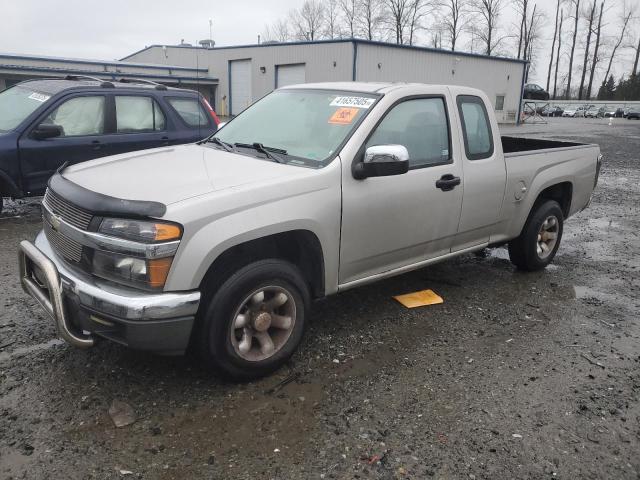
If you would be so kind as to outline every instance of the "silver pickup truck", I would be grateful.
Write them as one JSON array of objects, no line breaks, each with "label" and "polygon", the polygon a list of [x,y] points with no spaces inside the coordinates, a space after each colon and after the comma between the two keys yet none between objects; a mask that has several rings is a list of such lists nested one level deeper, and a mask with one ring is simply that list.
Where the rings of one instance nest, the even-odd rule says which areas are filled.
[{"label": "silver pickup truck", "polygon": [[204,142],[114,156],[64,168],[52,177],[42,204],[44,227],[34,243],[22,241],[20,253],[22,287],[53,317],[60,336],[74,346],[90,347],[99,336],[135,348],[176,355],[193,346],[208,364],[229,377],[244,379],[265,375],[283,364],[300,344],[312,300],[484,248],[508,244],[510,259],[520,270],[540,270],[552,261],[560,244],[564,221],[587,206],[599,175],[601,156],[597,145],[508,137],[501,137],[486,94],[472,88],[413,84],[329,83],[287,87],[265,96]]}]

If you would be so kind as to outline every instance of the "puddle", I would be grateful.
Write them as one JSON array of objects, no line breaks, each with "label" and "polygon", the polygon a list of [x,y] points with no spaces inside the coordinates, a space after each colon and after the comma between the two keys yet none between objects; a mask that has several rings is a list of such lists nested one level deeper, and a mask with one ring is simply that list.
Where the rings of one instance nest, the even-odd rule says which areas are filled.
[{"label": "puddle", "polygon": [[10,352],[6,352],[0,353],[0,362],[32,353],[50,349],[56,346],[64,344],[64,341],[56,338],[44,343],[40,344],[17,348]]}]

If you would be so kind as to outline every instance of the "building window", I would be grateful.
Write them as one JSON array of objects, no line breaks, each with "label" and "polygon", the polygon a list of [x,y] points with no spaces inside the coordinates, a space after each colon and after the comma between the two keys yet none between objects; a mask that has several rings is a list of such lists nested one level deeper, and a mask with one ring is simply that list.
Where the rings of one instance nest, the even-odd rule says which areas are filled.
[{"label": "building window", "polygon": [[503,95],[498,95],[496,96],[495,109],[497,111],[503,111],[504,109],[504,104],[505,96]]}]

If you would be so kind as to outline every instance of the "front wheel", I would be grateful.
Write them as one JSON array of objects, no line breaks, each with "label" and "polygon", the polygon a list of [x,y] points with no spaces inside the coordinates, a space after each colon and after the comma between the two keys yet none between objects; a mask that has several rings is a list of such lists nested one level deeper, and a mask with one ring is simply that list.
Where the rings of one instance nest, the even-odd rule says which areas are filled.
[{"label": "front wheel", "polygon": [[242,381],[265,376],[282,366],[293,354],[301,341],[305,328],[306,311],[309,303],[309,291],[303,275],[295,265],[278,259],[256,261],[242,268],[228,278],[205,305],[200,316],[197,342],[201,356],[212,367],[230,379]]},{"label": "front wheel", "polygon": [[534,207],[519,237],[509,242],[509,254],[511,262],[519,269],[527,271],[534,271],[543,269],[553,260],[559,247],[563,231],[563,222],[564,216],[559,204],[552,200],[548,200]]}]

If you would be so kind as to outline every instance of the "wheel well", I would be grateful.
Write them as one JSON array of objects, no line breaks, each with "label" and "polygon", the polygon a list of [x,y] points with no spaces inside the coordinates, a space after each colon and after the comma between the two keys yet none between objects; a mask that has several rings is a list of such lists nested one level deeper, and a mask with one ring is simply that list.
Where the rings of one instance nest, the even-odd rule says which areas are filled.
[{"label": "wheel well", "polygon": [[0,171],[0,199],[2,196],[11,197],[19,197],[19,191],[16,186],[6,174],[2,171]]},{"label": "wheel well", "polygon": [[306,230],[295,230],[271,235],[237,245],[230,248],[217,257],[207,271],[201,283],[201,290],[204,295],[212,295],[230,275],[247,264],[264,259],[276,258],[288,261],[298,267],[307,281],[312,298],[320,298],[324,296],[324,262],[321,244],[316,235]]},{"label": "wheel well", "polygon": [[573,185],[569,182],[563,182],[548,187],[541,192],[536,200],[536,204],[546,200],[554,200],[558,202],[562,210],[565,220],[569,215],[572,198]]}]

